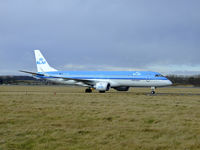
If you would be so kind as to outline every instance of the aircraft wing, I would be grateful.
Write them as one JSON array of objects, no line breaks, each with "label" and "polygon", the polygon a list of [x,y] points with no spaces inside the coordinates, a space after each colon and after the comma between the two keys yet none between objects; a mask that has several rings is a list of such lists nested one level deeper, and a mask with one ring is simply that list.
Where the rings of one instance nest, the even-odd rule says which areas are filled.
[{"label": "aircraft wing", "polygon": [[66,80],[73,80],[77,82],[81,82],[88,85],[94,85],[95,83],[95,81],[91,80],[83,79],[71,78],[59,76],[47,76],[49,77],[61,79]]},{"label": "aircraft wing", "polygon": [[31,72],[27,71],[19,70],[21,72],[31,74],[34,76],[39,75],[39,76],[48,77],[61,79],[66,80],[73,80],[77,82],[81,82],[87,85],[92,85],[92,87],[95,83],[95,81],[91,80],[83,79],[71,78],[60,76],[54,76],[46,74]]}]

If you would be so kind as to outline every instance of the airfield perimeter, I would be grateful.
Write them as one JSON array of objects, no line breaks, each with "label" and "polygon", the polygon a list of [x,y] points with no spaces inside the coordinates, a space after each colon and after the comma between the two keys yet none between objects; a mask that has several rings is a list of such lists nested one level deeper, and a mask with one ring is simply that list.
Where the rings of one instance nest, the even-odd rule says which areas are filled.
[{"label": "airfield perimeter", "polygon": [[84,93],[84,88],[57,86],[0,86],[0,150],[9,149],[29,149],[48,149],[55,150],[81,149],[90,150],[96,149],[115,150],[127,149],[134,150],[140,149],[149,150],[182,149],[195,150],[200,149],[200,88],[160,88],[155,91],[159,94],[151,96],[149,88],[132,88],[127,92],[119,92],[112,90],[106,93]]}]

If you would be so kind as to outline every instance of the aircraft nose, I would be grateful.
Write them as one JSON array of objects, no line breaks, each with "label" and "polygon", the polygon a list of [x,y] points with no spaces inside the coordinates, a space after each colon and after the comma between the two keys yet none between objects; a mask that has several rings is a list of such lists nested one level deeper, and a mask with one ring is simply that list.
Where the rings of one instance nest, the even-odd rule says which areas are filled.
[{"label": "aircraft nose", "polygon": [[167,85],[169,85],[169,86],[173,84],[170,80],[168,80]]}]

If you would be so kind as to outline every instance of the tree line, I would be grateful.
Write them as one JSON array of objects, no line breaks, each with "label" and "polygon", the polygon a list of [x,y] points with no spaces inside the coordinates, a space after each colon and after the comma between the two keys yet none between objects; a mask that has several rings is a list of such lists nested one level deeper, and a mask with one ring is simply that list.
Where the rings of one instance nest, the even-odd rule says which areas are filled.
[{"label": "tree line", "polygon": [[[6,84],[15,85],[54,85],[57,83],[48,82],[44,80],[39,80],[34,78],[30,76],[0,76],[0,84],[3,84],[8,85]],[[191,85],[200,87],[200,75],[192,76],[188,76],[172,75],[168,75],[167,78],[172,81],[174,86],[179,85]]]},{"label": "tree line", "polygon": [[168,79],[172,81],[174,86],[177,85],[191,85],[200,87],[200,75],[190,76],[173,75],[169,75],[165,77],[169,78]]},{"label": "tree line", "polygon": [[46,85],[47,83],[47,82],[42,80],[38,80],[30,76],[0,76],[0,84],[9,85]]}]

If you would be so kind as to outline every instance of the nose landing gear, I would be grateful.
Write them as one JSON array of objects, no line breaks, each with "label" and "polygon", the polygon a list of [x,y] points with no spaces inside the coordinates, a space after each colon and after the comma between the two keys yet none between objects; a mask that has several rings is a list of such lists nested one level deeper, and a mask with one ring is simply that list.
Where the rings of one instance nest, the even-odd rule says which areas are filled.
[{"label": "nose landing gear", "polygon": [[155,94],[155,91],[156,87],[151,87],[151,94]]}]

